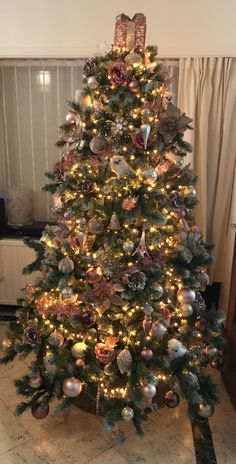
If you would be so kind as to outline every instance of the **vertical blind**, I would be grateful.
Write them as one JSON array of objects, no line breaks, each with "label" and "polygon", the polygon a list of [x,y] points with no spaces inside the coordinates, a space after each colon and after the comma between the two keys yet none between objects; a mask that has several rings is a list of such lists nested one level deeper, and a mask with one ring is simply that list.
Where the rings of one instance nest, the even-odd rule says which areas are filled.
[{"label": "vertical blind", "polygon": [[[34,192],[34,218],[39,221],[50,220],[51,201],[50,196],[40,190],[46,181],[44,173],[50,170],[59,157],[59,150],[54,145],[57,138],[57,127],[65,121],[65,115],[68,109],[67,100],[73,98],[76,89],[81,88],[82,80],[83,60],[53,60],[0,60],[0,193],[4,193],[8,187],[23,185],[32,188]],[[178,78],[178,61],[165,61],[165,67],[169,68],[170,74],[173,78],[170,90],[173,92],[174,100],[177,101]]]}]

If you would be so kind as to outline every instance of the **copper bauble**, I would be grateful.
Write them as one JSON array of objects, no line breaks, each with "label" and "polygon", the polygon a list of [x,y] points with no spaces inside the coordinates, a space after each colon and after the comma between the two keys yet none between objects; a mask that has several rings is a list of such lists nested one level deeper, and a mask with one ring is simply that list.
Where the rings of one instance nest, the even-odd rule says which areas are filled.
[{"label": "copper bauble", "polygon": [[47,404],[43,403],[36,403],[36,405],[35,405],[31,408],[31,412],[34,418],[39,419],[43,419],[48,415],[49,411],[49,407]]},{"label": "copper bauble", "polygon": [[78,358],[75,362],[76,367],[80,369],[83,369],[85,367],[85,363],[84,359],[80,358]]},{"label": "copper bauble", "polygon": [[197,319],[194,324],[196,329],[200,332],[204,332],[206,330],[208,323],[205,319]]},{"label": "copper bauble", "polygon": [[221,369],[221,368],[223,364],[223,360],[222,356],[217,356],[212,359],[210,363],[211,367],[213,367],[215,369]]},{"label": "copper bauble", "polygon": [[128,85],[129,85],[130,90],[134,93],[138,93],[140,89],[139,82],[136,80],[131,80]]},{"label": "copper bauble", "polygon": [[86,275],[86,279],[88,283],[94,284],[98,283],[102,280],[103,276],[103,272],[101,268],[99,267],[91,267],[87,270]]},{"label": "copper bauble", "polygon": [[173,408],[177,406],[180,402],[180,398],[178,394],[178,393],[172,391],[168,391],[165,395],[165,403],[169,408]]},{"label": "copper bauble", "polygon": [[65,395],[72,398],[75,397],[77,397],[81,392],[82,388],[82,384],[80,380],[74,377],[70,377],[70,378],[65,379],[62,386],[62,389]]}]

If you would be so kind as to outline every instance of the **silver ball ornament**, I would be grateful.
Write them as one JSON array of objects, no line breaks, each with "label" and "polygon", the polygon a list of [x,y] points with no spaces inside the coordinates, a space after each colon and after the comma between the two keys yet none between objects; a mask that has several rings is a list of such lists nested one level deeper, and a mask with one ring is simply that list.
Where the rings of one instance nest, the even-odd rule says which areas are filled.
[{"label": "silver ball ornament", "polygon": [[87,345],[83,342],[78,342],[74,344],[71,349],[72,355],[73,357],[77,359],[83,357],[87,348]]},{"label": "silver ball ornament", "polygon": [[205,272],[202,272],[198,274],[197,278],[200,283],[201,287],[204,288],[209,285],[210,281],[209,275]]},{"label": "silver ball ornament", "polygon": [[131,240],[127,239],[123,244],[123,250],[127,253],[131,253],[134,249],[134,244]]},{"label": "silver ball ornament", "polygon": [[123,408],[121,412],[121,415],[124,421],[130,421],[132,420],[134,416],[134,412],[132,408],[128,406],[127,406]]},{"label": "silver ball ornament", "polygon": [[70,378],[65,379],[62,385],[62,389],[65,395],[69,397],[77,397],[81,392],[82,388],[82,384],[80,380],[74,377],[70,377]]},{"label": "silver ball ornament", "polygon": [[150,285],[151,289],[155,291],[155,295],[158,299],[161,298],[164,292],[164,290],[162,286],[159,282],[155,282],[155,281]]},{"label": "silver ball ornament", "polygon": [[151,384],[148,384],[143,387],[143,393],[146,398],[150,399],[155,397],[156,393],[156,388],[155,386]]},{"label": "silver ball ornament", "polygon": [[144,171],[143,171],[142,175],[143,181],[145,184],[150,185],[156,182],[158,175],[157,176],[157,171],[153,168],[149,168]]},{"label": "silver ball ornament", "polygon": [[62,334],[59,332],[55,330],[50,335],[48,341],[50,345],[56,347],[60,347],[62,346],[64,342],[64,338]]},{"label": "silver ball ornament", "polygon": [[49,375],[53,375],[56,373],[57,369],[57,367],[55,363],[55,359],[53,353],[49,351],[45,354],[45,355],[43,359],[44,366],[46,371]]},{"label": "silver ball ornament", "polygon": [[38,373],[34,375],[35,376],[30,377],[29,382],[29,386],[34,389],[36,389],[40,387],[42,385],[43,381],[43,380],[40,374]]},{"label": "silver ball ornament", "polygon": [[94,136],[90,142],[89,146],[91,151],[95,154],[98,154],[102,152],[106,147],[106,142],[104,137],[102,136],[96,135],[98,136]]},{"label": "silver ball ornament", "polygon": [[191,304],[183,304],[180,306],[180,310],[183,317],[189,317],[191,316],[193,312],[193,308]]},{"label": "silver ball ornament", "polygon": [[198,415],[199,415],[204,418],[208,418],[212,416],[214,413],[214,407],[213,403],[209,403],[203,402],[198,405]]},{"label": "silver ball ornament", "polygon": [[66,287],[62,289],[61,293],[63,297],[67,299],[71,298],[73,294],[73,290],[69,287]]},{"label": "silver ball ornament", "polygon": [[59,271],[65,274],[67,274],[71,273],[74,269],[74,264],[72,260],[67,256],[66,257],[60,260],[58,264],[58,267]]},{"label": "silver ball ornament", "polygon": [[177,300],[182,304],[189,304],[193,303],[196,297],[195,291],[187,287],[183,287],[179,289],[177,293]]},{"label": "silver ball ornament", "polygon": [[88,225],[89,231],[93,234],[98,234],[102,232],[103,226],[102,222],[98,217],[97,219],[96,217],[89,220]]}]

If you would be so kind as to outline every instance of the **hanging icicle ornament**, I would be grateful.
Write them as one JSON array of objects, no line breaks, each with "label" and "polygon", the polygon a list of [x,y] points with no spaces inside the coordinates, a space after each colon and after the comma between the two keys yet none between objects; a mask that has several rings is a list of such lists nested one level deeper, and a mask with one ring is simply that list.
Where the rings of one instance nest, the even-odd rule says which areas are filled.
[{"label": "hanging icicle ornament", "polygon": [[87,242],[87,234],[84,232],[81,231],[78,233],[77,240],[81,254],[82,252],[82,255],[85,251],[86,246]]},{"label": "hanging icicle ornament", "polygon": [[128,371],[131,366],[132,362],[132,357],[127,346],[118,354],[117,359],[117,364],[121,374],[123,374]]},{"label": "hanging icicle ornament", "polygon": [[145,255],[145,254],[149,257],[150,257],[149,253],[148,253],[145,241],[145,229],[143,229],[142,233],[138,246],[135,251],[134,250],[133,256],[137,254],[139,254],[143,259]]},{"label": "hanging icicle ornament", "polygon": [[146,150],[147,148],[148,140],[151,130],[151,125],[149,124],[143,124],[140,126],[140,130],[143,138],[144,144],[144,149]]},{"label": "hanging icicle ornament", "polygon": [[114,213],[112,214],[108,228],[110,230],[120,230],[121,228],[121,227],[118,216],[116,212],[112,212]]}]

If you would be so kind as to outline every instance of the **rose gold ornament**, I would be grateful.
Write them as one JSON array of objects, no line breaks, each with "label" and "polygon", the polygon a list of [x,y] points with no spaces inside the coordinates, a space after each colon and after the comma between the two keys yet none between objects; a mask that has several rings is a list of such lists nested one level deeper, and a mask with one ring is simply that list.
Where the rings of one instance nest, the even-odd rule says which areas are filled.
[{"label": "rose gold ornament", "polygon": [[49,412],[49,408],[48,404],[42,403],[36,403],[36,405],[35,405],[31,408],[31,412],[34,418],[39,419],[39,420],[43,419],[47,416]]},{"label": "rose gold ornament", "polygon": [[91,267],[87,270],[86,274],[86,278],[87,282],[92,283],[90,284],[95,284],[99,283],[102,279],[104,274],[103,273],[102,269],[99,267]]}]

